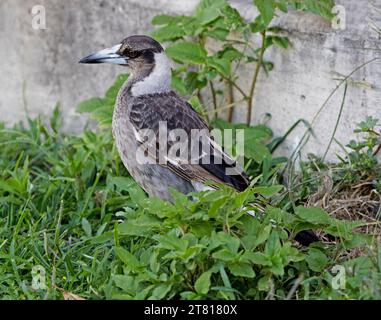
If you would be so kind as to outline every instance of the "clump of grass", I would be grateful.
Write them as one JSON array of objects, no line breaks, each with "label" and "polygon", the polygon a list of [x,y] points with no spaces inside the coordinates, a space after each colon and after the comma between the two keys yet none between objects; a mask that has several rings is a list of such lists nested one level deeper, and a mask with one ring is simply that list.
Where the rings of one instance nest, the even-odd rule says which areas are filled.
[{"label": "clump of grass", "polygon": [[320,158],[310,155],[310,160],[302,164],[302,170],[299,176],[299,181],[301,181],[303,186],[302,190],[299,194],[299,198],[309,206],[317,206],[322,208],[334,217],[351,221],[362,220],[367,222],[360,230],[377,238],[381,236],[381,223],[380,219],[381,209],[381,166],[377,158],[381,148],[380,147],[381,140],[379,130],[378,119],[369,116],[366,120],[359,123],[357,128],[354,133],[360,136],[358,140],[351,140],[349,144],[345,148],[340,144],[345,154],[343,157],[339,155],[339,162],[330,164],[322,162]]}]

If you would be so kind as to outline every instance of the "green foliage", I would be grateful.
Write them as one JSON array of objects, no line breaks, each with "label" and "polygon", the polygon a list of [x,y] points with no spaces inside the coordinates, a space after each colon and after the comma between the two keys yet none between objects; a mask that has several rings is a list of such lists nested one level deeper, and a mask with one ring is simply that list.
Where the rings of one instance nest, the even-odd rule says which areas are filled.
[{"label": "green foliage", "polygon": [[113,112],[119,90],[128,78],[128,76],[124,74],[118,76],[114,83],[107,91],[104,97],[97,97],[86,100],[80,103],[77,107],[77,112],[82,113],[88,113],[92,118],[98,122],[100,127],[107,127],[111,125]]},{"label": "green foliage", "polygon": [[[381,298],[375,286],[380,284],[381,274],[369,245],[373,240],[353,232],[362,222],[347,222],[331,218],[322,209],[298,207],[293,211],[269,203],[281,195],[284,187],[266,183],[264,171],[258,180],[262,183],[239,194],[229,188],[195,194],[195,200],[173,191],[175,202],[171,204],[155,198],[148,198],[126,172],[113,145],[110,132],[85,132],[78,137],[61,133],[58,108],[48,126],[40,120],[29,120],[27,129],[21,125],[0,131],[1,156],[0,160],[0,291],[3,299],[62,299],[61,289],[89,299],[259,299],[269,298],[284,299],[301,276],[304,280],[297,289],[297,297],[308,299],[335,298]],[[298,247],[293,240],[295,234],[305,229],[322,230],[338,238],[336,243],[327,244],[317,243],[309,249]],[[332,275],[329,269],[338,264],[347,267],[347,290],[332,290]],[[32,288],[32,268],[41,265],[46,271],[46,288],[36,290]],[[266,127],[259,126],[245,129],[254,131],[259,143],[264,143],[272,134]],[[360,260],[348,258],[345,253],[348,248],[361,248],[370,252]],[[220,126],[239,126],[219,121]],[[247,215],[248,211],[254,211],[256,216]]]},{"label": "green foliage", "polygon": [[365,173],[372,171],[377,167],[377,162],[376,154],[380,151],[379,147],[381,144],[380,133],[378,133],[376,128],[378,125],[379,120],[369,116],[366,120],[358,124],[358,127],[355,131],[355,133],[365,135],[362,140],[358,141],[353,140],[346,146],[353,151],[348,154],[348,160],[353,168],[354,169],[359,172],[361,177]]},{"label": "green foliage", "polygon": [[[224,0],[213,1],[207,0],[202,0],[192,16],[180,16],[158,15],[152,20],[152,24],[159,27],[152,33],[153,37],[162,42],[168,42],[167,54],[179,64],[178,69],[174,71],[175,86],[182,94],[193,95],[199,95],[209,89],[213,101],[206,106],[208,111],[213,104],[214,113],[216,117],[221,109],[230,108],[228,118],[231,122],[233,109],[236,104],[246,101],[249,109],[251,108],[259,71],[262,67],[267,72],[273,68],[272,63],[264,59],[265,51],[274,45],[286,50],[290,44],[288,39],[281,35],[281,30],[270,26],[270,24],[279,11],[287,12],[289,7],[299,10],[308,11],[330,19],[333,18],[331,11],[334,4],[332,0],[305,1],[283,0],[253,0],[253,5],[258,9],[259,14],[254,21],[245,21],[236,9],[232,7]],[[242,62],[246,65],[256,63],[256,69],[253,74],[253,80],[249,91],[245,92],[238,84],[239,76],[236,69]],[[236,88],[243,99],[236,102],[233,96],[227,98],[224,92],[230,92],[232,87]],[[206,46],[211,41],[217,42],[220,49],[212,52]],[[262,37],[262,46],[257,48],[252,37],[258,34]],[[249,126],[252,117],[248,116],[247,122]],[[218,97],[221,102],[217,101]]]}]

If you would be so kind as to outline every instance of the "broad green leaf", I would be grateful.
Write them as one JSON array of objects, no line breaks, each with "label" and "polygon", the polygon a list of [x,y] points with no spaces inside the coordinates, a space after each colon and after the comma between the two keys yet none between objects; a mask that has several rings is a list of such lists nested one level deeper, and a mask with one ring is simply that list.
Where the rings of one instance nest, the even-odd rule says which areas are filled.
[{"label": "broad green leaf", "polygon": [[257,286],[259,291],[269,291],[270,289],[270,285],[272,280],[271,279],[270,275],[267,275],[259,279]]},{"label": "broad green leaf", "polygon": [[227,28],[231,30],[236,30],[245,26],[246,24],[245,22],[238,11],[230,6],[225,6],[221,11],[222,14],[224,18],[224,24],[225,22]]},{"label": "broad green leaf", "polygon": [[239,277],[253,278],[255,277],[255,273],[251,265],[247,263],[243,262],[237,262],[228,265],[228,268],[233,275]]},{"label": "broad green leaf", "polygon": [[107,91],[105,96],[108,98],[113,100],[114,101],[115,101],[119,91],[123,85],[128,79],[128,75],[126,74],[122,74],[118,76],[114,83]]},{"label": "broad green leaf", "polygon": [[248,159],[253,159],[258,163],[262,163],[263,159],[266,157],[270,156],[270,152],[269,150],[266,146],[259,142],[254,140],[248,141],[245,136],[245,157],[250,158]]},{"label": "broad green leaf", "polygon": [[171,87],[182,95],[184,95],[188,94],[188,91],[185,85],[184,79],[179,76],[175,75],[172,75],[172,80]]},{"label": "broad green leaf", "polygon": [[132,254],[126,250],[120,247],[114,247],[115,252],[116,254],[123,263],[127,266],[133,269],[139,268],[140,266],[140,264],[136,257]]},{"label": "broad green leaf", "polygon": [[306,257],[306,261],[309,267],[314,271],[318,272],[322,272],[326,268],[328,263],[328,259],[326,255],[320,250],[315,248],[310,248],[307,256]]},{"label": "broad green leaf", "polygon": [[274,186],[264,187],[256,187],[252,189],[252,192],[258,194],[259,194],[267,198],[271,198],[273,196],[277,194],[283,189],[284,189],[284,186],[280,185],[272,185]]},{"label": "broad green leaf", "polygon": [[271,263],[270,270],[274,275],[283,276],[284,274],[284,267],[282,257],[281,257],[277,255],[271,258]]},{"label": "broad green leaf", "polygon": [[152,291],[152,296],[148,299],[160,300],[165,298],[170,291],[172,287],[172,285],[170,284],[162,284],[158,286]]},{"label": "broad green leaf", "polygon": [[315,207],[307,208],[300,206],[296,208],[296,215],[303,220],[309,223],[314,224],[329,224],[332,222],[332,218],[323,210],[319,208]]},{"label": "broad green leaf", "polygon": [[275,14],[275,4],[274,0],[253,0],[255,5],[256,5],[261,15],[262,20],[265,25],[269,25],[269,24],[272,20]]},{"label": "broad green leaf", "polygon": [[169,26],[164,26],[155,30],[151,33],[151,36],[159,41],[163,42],[166,41],[173,41],[182,37],[186,35],[185,31],[182,27],[174,25],[167,25]]},{"label": "broad green leaf", "polygon": [[76,108],[77,112],[82,113],[89,113],[93,112],[98,109],[103,107],[109,103],[110,102],[106,99],[102,98],[91,98],[80,103]]},{"label": "broad green leaf", "polygon": [[212,257],[219,260],[226,261],[230,261],[234,260],[239,257],[238,256],[236,253],[229,251],[231,250],[226,249],[222,249],[212,254]]},{"label": "broad green leaf", "polygon": [[288,38],[284,37],[272,36],[272,42],[279,47],[284,49],[288,49],[290,45],[290,42]]},{"label": "broad green leaf", "polygon": [[160,225],[160,223],[156,221],[156,222],[152,221],[151,223],[147,222],[148,223],[142,223],[142,219],[129,219],[119,225],[118,226],[118,231],[120,235],[127,235],[134,236],[132,235],[141,236],[149,236],[151,231],[154,226],[156,226]]},{"label": "broad green leaf", "polygon": [[166,52],[167,52],[168,56],[178,61],[183,63],[187,63],[202,64],[206,62],[207,53],[205,49],[198,44],[190,42],[179,42],[167,48]]},{"label": "broad green leaf", "polygon": [[211,283],[211,276],[212,272],[210,270],[201,274],[199,278],[196,281],[194,286],[197,293],[204,295],[206,295],[209,291]]},{"label": "broad green leaf", "polygon": [[246,252],[242,255],[241,259],[247,261],[249,261],[254,264],[258,265],[267,266],[271,266],[271,262],[268,256],[263,253],[259,252]]},{"label": "broad green leaf", "polygon": [[173,235],[157,235],[153,237],[158,243],[157,246],[163,248],[170,250],[176,250],[184,253],[188,246],[188,241],[177,237]]},{"label": "broad green leaf", "polygon": [[154,25],[165,25],[175,23],[177,23],[187,18],[188,17],[180,16],[174,16],[163,14],[162,14],[154,17],[151,22]]},{"label": "broad green leaf", "polygon": [[231,72],[231,64],[229,60],[228,59],[220,58],[214,56],[208,58],[207,63],[209,66],[215,69],[221,74],[226,77],[229,77]]}]

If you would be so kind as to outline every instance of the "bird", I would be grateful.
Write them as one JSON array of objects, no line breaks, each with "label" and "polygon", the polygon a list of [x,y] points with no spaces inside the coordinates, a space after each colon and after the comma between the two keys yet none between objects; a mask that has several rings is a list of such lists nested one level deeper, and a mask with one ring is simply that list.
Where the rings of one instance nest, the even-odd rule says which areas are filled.
[{"label": "bird", "polygon": [[[250,179],[243,169],[213,138],[210,134],[210,127],[188,102],[171,88],[171,80],[172,74],[171,63],[160,43],[147,35],[134,35],[126,38],[118,44],[91,54],[81,59],[80,63],[90,64],[109,63],[129,68],[129,77],[119,91],[113,113],[112,131],[121,160],[133,178],[150,196],[159,198],[173,203],[172,188],[184,194],[219,188],[222,185],[226,185],[241,193],[250,186]],[[184,143],[190,149],[190,157],[180,158],[164,152],[164,162],[160,154],[162,140],[167,144],[165,151],[174,146],[174,142],[168,140],[168,134],[160,135],[161,123],[166,123],[166,129],[170,132],[180,129],[188,135],[192,135],[192,130],[198,130],[201,134],[201,146],[195,143],[196,154],[194,155],[192,144]],[[320,239],[311,230],[305,230],[298,233],[294,239],[306,247]],[[150,132],[154,139],[146,139],[150,135],[144,135],[145,130]],[[144,154],[145,162],[138,158],[143,149]]]},{"label": "bird", "polygon": [[[129,71],[129,77],[118,93],[113,113],[112,130],[118,152],[123,163],[134,180],[151,196],[173,202],[171,188],[179,192],[185,194],[218,188],[222,185],[226,185],[239,192],[247,189],[250,184],[250,179],[239,164],[217,143],[210,134],[211,128],[186,100],[171,88],[172,64],[163,47],[159,42],[146,35],[134,35],[126,38],[118,44],[91,54],[81,59],[80,63],[90,64],[109,63],[127,67]],[[176,147],[176,142],[168,138],[169,134],[160,134],[161,127],[164,122],[169,133],[180,130],[190,137],[195,130],[200,133],[200,143],[190,144],[189,139],[182,142],[189,150],[186,156],[182,158],[168,152],[171,147]],[[167,144],[163,153],[160,145],[163,141]],[[144,131],[150,134],[144,135]]]}]

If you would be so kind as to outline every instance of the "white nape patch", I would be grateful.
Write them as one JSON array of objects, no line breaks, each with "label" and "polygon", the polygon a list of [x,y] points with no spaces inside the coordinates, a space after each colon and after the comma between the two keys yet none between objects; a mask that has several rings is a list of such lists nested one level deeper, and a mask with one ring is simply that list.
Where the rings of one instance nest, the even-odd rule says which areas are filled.
[{"label": "white nape patch", "polygon": [[194,188],[196,192],[200,192],[205,191],[215,190],[215,189],[209,186],[206,186],[202,183],[196,181],[192,181],[191,183]]},{"label": "white nape patch", "polygon": [[134,97],[146,94],[150,94],[167,92],[171,90],[171,80],[172,76],[171,71],[171,65],[170,61],[164,53],[155,53],[154,57],[155,59],[155,66],[153,70],[150,75],[141,81],[136,83],[132,87],[131,92]]}]

